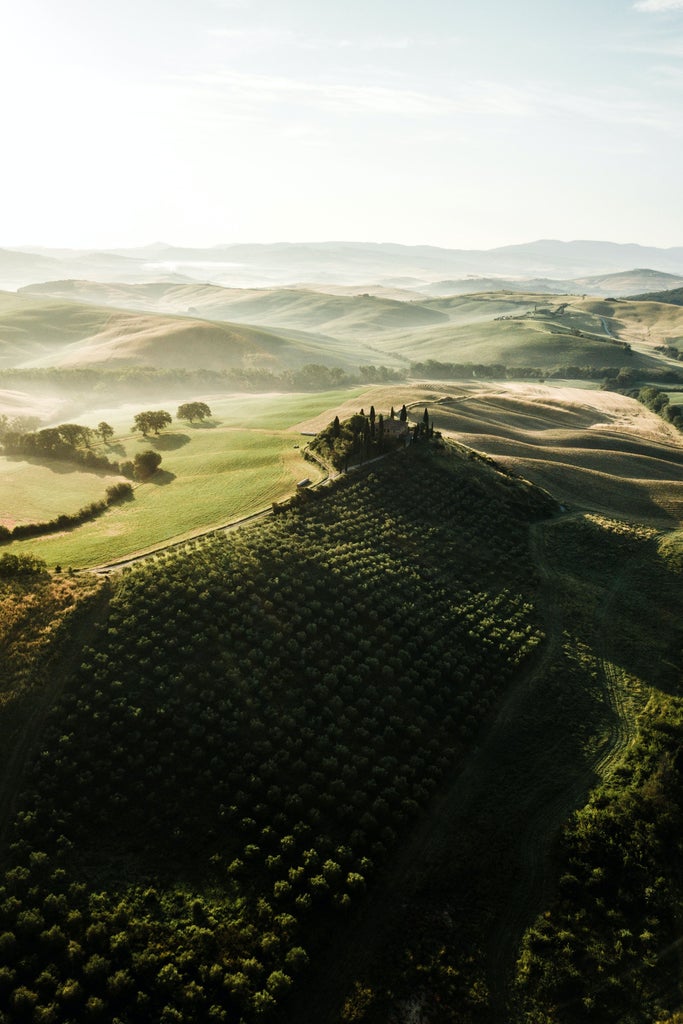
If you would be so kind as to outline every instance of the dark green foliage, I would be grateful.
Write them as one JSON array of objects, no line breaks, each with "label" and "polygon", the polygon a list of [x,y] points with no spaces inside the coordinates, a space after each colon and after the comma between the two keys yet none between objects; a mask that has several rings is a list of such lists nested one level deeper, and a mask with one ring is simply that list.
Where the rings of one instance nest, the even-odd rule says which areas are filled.
[{"label": "dark green foliage", "polygon": [[594,792],[586,806],[576,813],[564,831],[559,858],[559,890],[556,903],[527,934],[518,967],[517,986],[523,1022],[545,1020],[566,1024],[589,1022],[612,1024],[669,1019],[663,1008],[678,1009],[681,1000],[676,978],[679,972],[680,908],[683,904],[683,882],[680,867],[683,850],[683,780],[681,776],[681,738],[683,734],[683,702],[678,698],[650,708],[638,741],[617,773]]},{"label": "dark green foliage", "polygon": [[147,450],[143,452],[136,454],[133,463],[135,479],[142,480],[147,479],[154,474],[161,464],[162,458],[160,454],[152,450]]},{"label": "dark green foliage", "polygon": [[483,717],[539,642],[526,549],[527,524],[550,511],[547,501],[530,487],[427,445],[378,465],[375,476],[342,480],[329,496],[251,530],[216,535],[186,551],[170,553],[125,574],[111,603],[109,620],[83,655],[83,664],[50,719],[17,818],[0,904],[0,965],[9,971],[0,987],[0,1012],[12,1024],[55,1003],[57,1022],[95,1017],[127,1023],[182,1019],[194,1023],[255,1021],[281,1004],[336,915],[363,898],[376,872],[474,738]]},{"label": "dark green foliage", "polygon": [[33,577],[46,576],[48,575],[46,563],[41,559],[37,557],[29,555],[17,555],[6,553],[0,557],[0,577],[5,578]]},{"label": "dark green foliage", "polygon": [[677,346],[670,344],[663,344],[665,345],[655,346],[655,350],[661,353],[671,359],[674,359],[679,361],[683,361],[683,353]]},{"label": "dark green foliage", "polygon": [[61,514],[52,520],[38,523],[17,524],[6,539],[14,540],[46,535],[55,532],[72,528],[94,519],[103,514],[110,503],[108,500],[99,500],[84,506],[74,514]]},{"label": "dark green foliage", "polygon": [[629,299],[635,301],[643,301],[662,302],[680,306],[683,305],[683,288],[675,288],[659,292],[644,293],[639,295],[629,296]]},{"label": "dark green foliage", "polygon": [[97,454],[88,447],[94,431],[87,427],[75,424],[62,424],[53,428],[47,428],[34,432],[8,431],[3,434],[3,445],[5,453],[9,455],[20,455],[46,460],[57,459],[76,462],[86,469],[119,471],[119,463],[109,460],[106,456]]},{"label": "dark green foliage", "polygon": [[[681,405],[671,403],[668,395],[655,386],[645,386],[634,392],[634,396],[642,403],[665,420],[671,423],[679,429],[683,431],[683,409]],[[680,397],[683,403],[683,392]]]},{"label": "dark green foliage", "polygon": [[153,431],[157,436],[163,428],[171,424],[172,420],[170,413],[164,410],[149,410],[138,413],[134,417],[134,422],[132,430],[141,432],[146,436]]},{"label": "dark green foliage", "polygon": [[[537,380],[542,379],[571,379],[608,382],[611,387],[616,387],[615,382],[624,369],[617,366],[562,365],[552,364],[545,366],[508,366],[500,364],[446,363],[430,359],[423,362],[412,363],[410,367],[411,376],[433,380],[484,379],[516,380],[521,379]],[[629,372],[641,377],[662,382],[683,383],[683,375],[672,368],[666,366],[660,367],[648,365],[646,369],[629,368]]]},{"label": "dark green foliage", "polygon": [[121,482],[110,486],[106,490],[106,502],[109,505],[123,501],[127,501],[133,499],[133,489],[130,483]]},{"label": "dark green foliage", "polygon": [[114,432],[113,428],[105,421],[101,421],[98,425],[96,432],[99,434],[103,442],[107,442],[113,436]]},{"label": "dark green foliage", "polygon": [[209,406],[205,402],[193,401],[195,402],[184,403],[178,407],[176,417],[191,422],[198,420],[202,421],[206,418],[211,416],[211,411]]},{"label": "dark green foliage", "polygon": [[405,438],[395,436],[387,437],[381,413],[377,422],[373,406],[370,411],[370,416],[366,417],[363,409],[341,424],[338,417],[311,441],[308,449],[330,463],[338,470],[346,470],[351,463],[361,462],[386,453],[405,443]]}]

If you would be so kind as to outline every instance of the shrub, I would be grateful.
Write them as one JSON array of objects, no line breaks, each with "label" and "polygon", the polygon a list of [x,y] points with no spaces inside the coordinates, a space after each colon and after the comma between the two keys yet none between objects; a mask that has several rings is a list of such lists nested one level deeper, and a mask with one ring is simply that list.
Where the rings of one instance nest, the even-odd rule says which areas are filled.
[{"label": "shrub", "polygon": [[130,500],[133,498],[133,489],[131,484],[121,482],[110,486],[105,490],[106,504],[111,505],[118,502]]},{"label": "shrub", "polygon": [[162,459],[160,454],[152,450],[147,450],[136,455],[134,461],[134,475],[136,479],[141,480],[147,479],[155,473],[161,463]]}]

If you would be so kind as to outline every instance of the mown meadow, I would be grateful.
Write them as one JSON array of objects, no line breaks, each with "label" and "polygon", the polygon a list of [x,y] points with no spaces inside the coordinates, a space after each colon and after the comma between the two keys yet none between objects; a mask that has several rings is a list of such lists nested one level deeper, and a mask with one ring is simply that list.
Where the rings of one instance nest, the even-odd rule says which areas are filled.
[{"label": "mown meadow", "polygon": [[[176,420],[157,436],[130,433],[136,405],[117,410],[106,408],[93,409],[86,419],[94,426],[103,419],[111,424],[115,435],[106,443],[92,443],[92,451],[120,463],[149,448],[162,456],[161,468],[151,479],[135,487],[134,500],[108,509],[102,517],[71,530],[13,543],[7,550],[38,555],[50,565],[78,568],[112,561],[138,551],[160,546],[172,539],[216,527],[269,506],[289,495],[302,475],[315,480],[322,474],[314,465],[304,463],[297,445],[302,439],[288,429],[296,423],[323,410],[342,397],[338,392],[306,395],[241,395],[211,399],[211,420],[192,424]],[[16,456],[0,456],[0,478],[4,479],[2,518],[7,523],[43,521],[64,512],[73,513],[86,503],[103,497],[107,486],[119,479],[106,472],[86,472],[72,462],[27,460]]]}]

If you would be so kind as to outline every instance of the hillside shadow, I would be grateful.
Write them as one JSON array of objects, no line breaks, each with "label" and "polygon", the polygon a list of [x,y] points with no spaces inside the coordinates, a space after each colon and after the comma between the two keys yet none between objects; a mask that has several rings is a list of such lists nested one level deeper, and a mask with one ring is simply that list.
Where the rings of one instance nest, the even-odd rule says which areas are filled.
[{"label": "hillside shadow", "polygon": [[108,452],[114,453],[120,456],[125,456],[126,452],[124,446],[118,442],[114,444],[107,444]]},{"label": "hillside shadow", "polygon": [[176,450],[189,443],[191,439],[187,434],[165,434],[157,437],[153,436],[144,437],[139,440],[159,450],[166,451]]},{"label": "hillside shadow", "polygon": [[159,469],[145,482],[152,483],[156,485],[163,486],[170,484],[174,480],[176,479],[176,474],[166,470]]},{"label": "hillside shadow", "polygon": [[77,472],[83,468],[77,464],[28,456],[16,455],[9,455],[5,458],[10,462],[17,463],[25,463],[34,466],[38,466],[46,468],[59,475],[65,475]]},{"label": "hillside shadow", "polygon": [[21,462],[34,466],[46,468],[59,475],[66,475],[79,472],[102,477],[110,477],[114,475],[119,475],[113,467],[96,467],[65,460],[42,459],[36,456],[19,455],[5,455],[7,461],[16,463]]},{"label": "hillside shadow", "polygon": [[187,424],[189,429],[199,430],[208,429],[215,429],[218,425],[218,421],[200,421],[196,422]]}]

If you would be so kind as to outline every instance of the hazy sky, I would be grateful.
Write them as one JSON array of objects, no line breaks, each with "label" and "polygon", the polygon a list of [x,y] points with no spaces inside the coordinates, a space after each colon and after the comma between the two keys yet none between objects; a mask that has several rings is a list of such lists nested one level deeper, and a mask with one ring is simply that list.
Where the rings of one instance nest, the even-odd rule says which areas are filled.
[{"label": "hazy sky", "polygon": [[483,248],[542,237],[605,239],[663,245],[683,245],[683,0],[256,0],[4,0],[0,36],[0,90],[4,141],[0,161],[0,245],[111,246],[164,240],[178,244],[344,239]]}]

